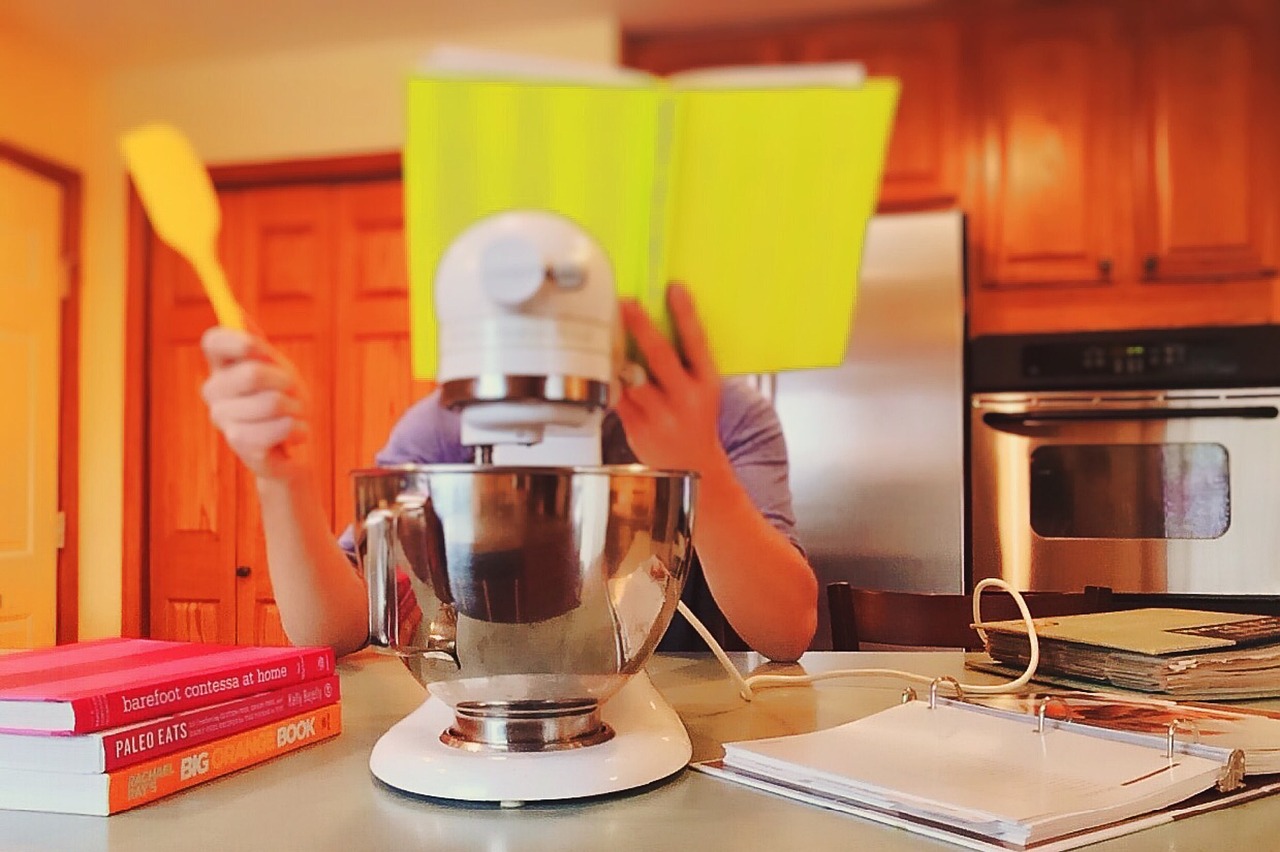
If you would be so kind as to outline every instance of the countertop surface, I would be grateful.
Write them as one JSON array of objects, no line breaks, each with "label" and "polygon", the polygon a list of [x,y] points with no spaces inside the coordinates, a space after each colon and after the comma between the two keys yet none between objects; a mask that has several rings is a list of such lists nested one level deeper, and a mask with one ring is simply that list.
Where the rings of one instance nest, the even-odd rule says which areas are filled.
[{"label": "countertop surface", "polygon": [[[421,703],[425,693],[398,661],[366,651],[342,661],[344,731],[338,738],[109,818],[0,811],[0,850],[139,850],[162,849],[288,850],[438,849],[449,850],[684,849],[910,850],[959,848],[898,830],[755,791],[687,769],[665,781],[632,792],[590,800],[507,809],[443,804],[395,792],[372,779],[366,762],[376,738]],[[648,667],[655,684],[681,715],[691,736],[695,761],[720,756],[722,742],[807,731],[833,726],[896,704],[905,683],[889,678],[842,679],[762,690],[751,703],[743,702],[715,660],[707,655],[659,655]],[[1090,847],[1097,850],[1164,850],[1273,849],[1280,846],[1280,795],[1161,826]],[[959,652],[857,653],[814,652],[792,666],[771,665],[752,653],[730,655],[742,672],[817,672],[839,668],[891,667],[974,682],[995,682],[996,678],[965,670]]]}]

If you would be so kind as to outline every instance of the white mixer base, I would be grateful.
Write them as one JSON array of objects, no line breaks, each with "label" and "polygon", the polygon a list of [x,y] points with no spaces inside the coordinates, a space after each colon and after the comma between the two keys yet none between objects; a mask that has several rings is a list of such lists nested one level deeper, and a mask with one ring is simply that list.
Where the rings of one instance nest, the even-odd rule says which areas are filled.
[{"label": "white mixer base", "polygon": [[615,736],[602,744],[564,751],[533,753],[473,753],[442,744],[440,734],[453,723],[453,710],[434,697],[392,727],[374,746],[369,761],[372,774],[390,787],[422,796],[463,801],[514,803],[582,798],[623,791],[666,778],[686,766],[691,756],[691,742],[681,721],[643,672],[635,676],[601,708],[601,717],[615,732]]}]

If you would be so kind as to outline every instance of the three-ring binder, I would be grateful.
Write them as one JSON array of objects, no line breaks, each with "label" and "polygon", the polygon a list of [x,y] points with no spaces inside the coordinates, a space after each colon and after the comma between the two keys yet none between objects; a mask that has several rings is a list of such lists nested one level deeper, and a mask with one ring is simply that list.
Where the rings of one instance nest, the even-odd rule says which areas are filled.
[{"label": "three-ring binder", "polygon": [[[1162,736],[1154,735],[1072,718],[1072,704],[1062,696],[1047,695],[1035,704],[1033,732],[1043,736],[1047,734],[1046,721],[1051,729],[1070,728],[1081,734],[1101,736],[1155,748],[1161,748],[1171,764],[1178,752],[1221,759],[1222,769],[1215,786],[1219,792],[1230,792],[1243,786],[1246,768],[1244,751],[1237,749],[1228,749],[1202,744],[1198,726],[1194,720],[1176,719],[1166,725]],[[1007,718],[1012,714],[1026,716],[1018,711],[1006,710],[967,700],[960,684],[952,677],[938,677],[931,680],[927,707],[932,710],[945,706],[978,708],[987,713]],[[901,695],[902,703],[918,700],[915,689],[906,688]],[[1049,717],[1049,708],[1058,705],[1066,712],[1062,720]],[[951,698],[938,695],[942,685],[949,685],[956,694]],[[1192,733],[1191,739],[1179,739],[1179,729]]]}]

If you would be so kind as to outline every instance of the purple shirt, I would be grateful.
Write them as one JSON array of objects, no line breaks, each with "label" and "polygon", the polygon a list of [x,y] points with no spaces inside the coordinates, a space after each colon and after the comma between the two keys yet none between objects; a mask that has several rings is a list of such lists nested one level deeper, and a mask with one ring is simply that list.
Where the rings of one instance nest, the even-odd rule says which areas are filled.
[{"label": "purple shirt", "polygon": [[[798,546],[788,478],[787,452],[780,422],[769,402],[743,379],[728,379],[723,382],[718,423],[719,438],[740,481],[756,506],[770,523]],[[376,457],[377,465],[415,463],[472,463],[473,451],[460,443],[460,415],[440,406],[438,389],[409,408],[394,427],[386,444]],[[602,427],[602,461],[606,464],[626,464],[638,461],[628,444],[619,417],[612,410],[606,414]],[[343,546],[351,550],[349,540],[344,535]]]},{"label": "purple shirt", "polygon": [[[762,515],[799,549],[788,478],[788,458],[781,425],[771,404],[742,378],[723,381],[717,432],[737,477]],[[375,456],[377,465],[449,463],[471,464],[474,452],[460,443],[460,415],[440,406],[438,389],[409,408],[392,430],[386,446]],[[710,592],[698,561],[695,557],[682,598],[722,645],[731,651],[748,649],[728,624]],[[607,413],[602,424],[602,461],[606,464],[628,464],[638,461],[628,444],[619,417],[613,411]],[[675,618],[658,648],[669,652],[705,650],[705,643],[682,618]],[[355,550],[351,526],[340,537],[340,544],[354,560]]]}]

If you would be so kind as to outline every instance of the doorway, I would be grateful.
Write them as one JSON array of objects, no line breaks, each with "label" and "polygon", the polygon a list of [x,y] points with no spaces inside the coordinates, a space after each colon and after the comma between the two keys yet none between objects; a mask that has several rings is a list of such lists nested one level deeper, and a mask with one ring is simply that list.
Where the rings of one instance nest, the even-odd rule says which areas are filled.
[{"label": "doorway", "polygon": [[6,406],[0,413],[0,479],[9,484],[0,495],[0,648],[33,648],[74,641],[78,633],[78,570],[77,547],[79,266],[80,178],[76,172],[18,148],[0,142],[0,360],[8,374]]},{"label": "doorway", "polygon": [[[313,445],[320,498],[336,535],[351,521],[349,470],[369,465],[399,415],[432,386],[413,381],[410,372],[408,284],[399,157],[390,157],[211,169],[223,211],[220,251],[231,285],[253,323],[296,365],[309,388]],[[137,584],[139,633],[157,638],[259,645],[285,643],[271,588],[253,480],[210,423],[199,390],[208,372],[199,346],[200,336],[215,320],[190,266],[148,232],[143,236],[146,346],[140,377],[144,383],[145,515],[135,519],[145,529]]]}]

